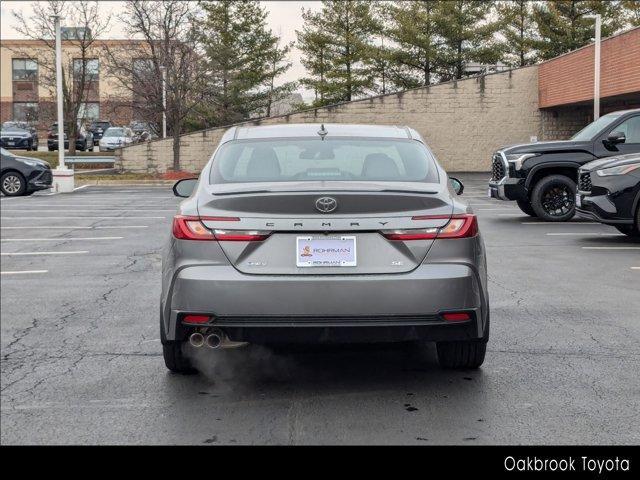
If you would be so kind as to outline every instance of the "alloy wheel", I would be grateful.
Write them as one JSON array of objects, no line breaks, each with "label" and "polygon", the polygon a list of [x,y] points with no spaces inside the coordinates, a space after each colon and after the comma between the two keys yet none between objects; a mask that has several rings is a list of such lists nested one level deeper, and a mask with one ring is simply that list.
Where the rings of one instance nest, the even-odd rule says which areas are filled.
[{"label": "alloy wheel", "polygon": [[15,175],[9,175],[4,178],[2,185],[5,192],[10,195],[15,194],[19,192],[22,186],[22,182],[20,178]]},{"label": "alloy wheel", "polygon": [[568,214],[574,206],[574,200],[571,190],[566,186],[553,186],[544,192],[541,199],[542,206],[547,213],[552,216],[562,216]]}]

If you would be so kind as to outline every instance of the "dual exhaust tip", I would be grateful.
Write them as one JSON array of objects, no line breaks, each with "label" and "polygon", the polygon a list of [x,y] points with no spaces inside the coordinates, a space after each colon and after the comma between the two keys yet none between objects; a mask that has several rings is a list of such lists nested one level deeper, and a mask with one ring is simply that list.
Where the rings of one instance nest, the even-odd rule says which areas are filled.
[{"label": "dual exhaust tip", "polygon": [[205,345],[212,349],[217,349],[222,346],[226,339],[226,335],[220,330],[217,329],[205,335],[199,332],[195,332],[190,335],[189,340],[190,344],[195,348],[199,348]]}]

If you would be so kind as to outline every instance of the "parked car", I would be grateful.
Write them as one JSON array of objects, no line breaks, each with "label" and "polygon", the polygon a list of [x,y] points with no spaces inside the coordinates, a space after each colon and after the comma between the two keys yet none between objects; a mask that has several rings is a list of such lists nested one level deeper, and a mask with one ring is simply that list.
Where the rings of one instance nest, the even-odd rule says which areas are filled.
[{"label": "parked car", "polygon": [[541,142],[516,145],[499,149],[492,157],[492,177],[489,183],[489,196],[502,200],[515,200],[522,211],[528,215],[535,216],[547,221],[568,221],[574,216],[575,210],[576,179],[579,167],[596,159],[631,153],[640,153],[640,108],[612,113],[603,116],[580,131],[567,141]]},{"label": "parked car", "polygon": [[111,127],[104,132],[103,136],[99,142],[99,149],[101,152],[106,151],[112,151],[118,148],[132,144],[134,140],[133,132],[127,127]]},{"label": "parked car", "polygon": [[613,226],[623,233],[632,237],[640,237],[640,154],[630,154],[590,162],[580,167],[578,175],[578,192],[576,196],[576,210],[579,216]]},{"label": "parked car", "polygon": [[15,149],[37,150],[39,142],[36,129],[25,122],[18,122],[8,121],[3,123],[0,132],[0,144],[2,148]]},{"label": "parked car", "polygon": [[93,135],[93,140],[94,146],[99,144],[99,140],[102,138],[103,134],[106,130],[112,126],[111,122],[106,120],[96,120],[91,123],[88,129]]},{"label": "parked car", "polygon": [[0,190],[4,195],[9,196],[29,195],[38,190],[51,188],[52,182],[52,174],[50,166],[47,162],[36,158],[22,157],[17,156],[1,147],[0,152]]},{"label": "parked car", "polygon": [[[93,150],[93,135],[83,125],[79,125],[77,130],[76,149],[82,151]],[[48,135],[47,144],[49,152],[50,151],[58,150],[58,137],[57,122],[51,125]],[[69,149],[68,131],[65,125],[64,138],[64,149]]]},{"label": "parked car", "polygon": [[450,179],[420,135],[413,129],[387,126],[294,124],[256,127],[235,127],[228,130],[198,179],[184,179],[174,185],[174,194],[189,198],[181,203],[173,222],[173,234],[163,256],[160,332],[166,366],[172,371],[187,372],[193,368],[185,349],[238,347],[245,341],[266,344],[298,342],[413,342],[424,347],[427,341],[435,341],[439,363],[445,367],[476,368],[483,363],[489,332],[489,312],[485,249],[474,212],[456,196],[464,190],[459,180]]}]

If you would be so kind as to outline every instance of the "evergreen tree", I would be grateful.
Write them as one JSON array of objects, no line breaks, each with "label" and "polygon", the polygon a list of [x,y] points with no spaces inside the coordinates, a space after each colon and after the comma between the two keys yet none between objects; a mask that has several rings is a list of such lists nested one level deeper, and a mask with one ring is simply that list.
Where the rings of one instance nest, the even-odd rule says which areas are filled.
[{"label": "evergreen tree", "polygon": [[598,0],[551,0],[534,6],[534,17],[541,39],[538,43],[541,59],[549,59],[589,44],[594,36],[594,19],[587,16],[599,13],[602,17],[602,38],[610,36],[622,26],[624,19],[624,14],[618,2],[605,2]]},{"label": "evergreen tree", "polygon": [[293,65],[287,59],[290,52],[293,46],[293,42],[280,48],[279,44],[272,49],[267,56],[268,69],[267,73],[268,81],[267,90],[265,96],[264,108],[262,113],[267,117],[272,115],[272,107],[274,103],[284,98],[291,93],[292,93],[296,86],[296,82],[289,82],[276,86],[276,79],[287,71]]},{"label": "evergreen tree", "polygon": [[[318,79],[318,69],[311,77],[304,80],[304,84],[314,84],[321,100],[322,104],[349,101],[374,89],[374,80],[371,65],[371,46],[372,38],[380,29],[379,23],[373,18],[372,9],[375,3],[364,0],[324,0],[322,10],[317,14],[307,14],[303,31],[299,33],[299,47],[304,56],[303,63],[311,63],[322,69],[322,80]],[[318,61],[321,53],[322,60]]]},{"label": "evergreen tree", "polygon": [[285,72],[291,65],[283,61],[289,50],[279,48],[279,38],[273,34],[266,24],[267,10],[256,0],[221,0],[201,2],[202,14],[198,22],[199,38],[207,63],[210,82],[209,101],[202,113],[208,125],[225,125],[240,121],[252,115],[263,114],[273,100],[275,77]]},{"label": "evergreen tree", "polygon": [[302,52],[301,62],[308,74],[308,76],[300,80],[301,84],[314,91],[315,99],[311,106],[321,106],[330,102],[325,101],[326,83],[326,76],[329,69],[329,36],[324,33],[320,25],[321,21],[320,15],[303,8],[302,15],[304,22],[302,31],[296,31],[298,42],[298,47]]},{"label": "evergreen tree", "polygon": [[383,7],[382,13],[386,22],[385,29],[385,35],[391,40],[394,47],[388,50],[388,55],[390,62],[390,79],[397,87],[405,89],[422,85],[428,85],[437,80],[441,62],[441,41],[438,35],[436,20],[440,8],[442,8],[443,1],[423,0],[409,2],[398,0]]},{"label": "evergreen tree", "polygon": [[480,0],[450,0],[444,2],[438,10],[435,22],[439,33],[442,37],[444,46],[443,51],[444,79],[462,78],[465,74],[465,68],[469,63],[494,64],[498,62],[502,55],[501,45],[495,40],[495,34],[499,28],[501,22],[491,20],[489,16],[493,8],[493,3]]},{"label": "evergreen tree", "polygon": [[504,48],[505,51],[504,60],[508,65],[520,67],[536,63],[537,58],[536,43],[536,26],[533,20],[533,5],[531,1],[527,0],[507,0],[497,5],[497,12],[502,22],[501,32],[505,37]]}]

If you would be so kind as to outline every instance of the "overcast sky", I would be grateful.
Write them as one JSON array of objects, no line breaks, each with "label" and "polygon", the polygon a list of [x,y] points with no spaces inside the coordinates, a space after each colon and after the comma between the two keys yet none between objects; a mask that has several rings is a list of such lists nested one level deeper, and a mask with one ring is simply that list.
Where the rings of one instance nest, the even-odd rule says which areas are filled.
[{"label": "overcast sky", "polygon": [[[280,35],[284,43],[296,40],[295,29],[301,29],[303,23],[301,13],[301,7],[319,10],[321,6],[319,1],[261,1],[269,12],[268,23],[273,32]],[[2,39],[15,38],[20,38],[14,28],[14,20],[10,12],[20,10],[28,16],[32,11],[32,5],[38,2],[26,1],[3,1],[0,5],[1,13],[0,33]],[[299,60],[299,52],[295,49],[291,54],[290,60],[293,64],[290,70],[281,78],[281,82],[297,80],[305,75],[305,71]],[[105,14],[111,13],[116,14],[122,9],[125,2],[117,1],[101,1],[101,8]],[[108,36],[112,38],[124,38],[124,32],[114,15]],[[312,98],[311,92],[301,90],[306,101]]]}]

